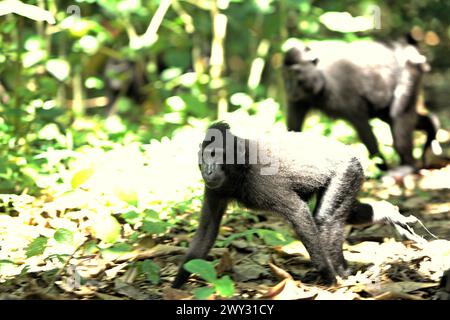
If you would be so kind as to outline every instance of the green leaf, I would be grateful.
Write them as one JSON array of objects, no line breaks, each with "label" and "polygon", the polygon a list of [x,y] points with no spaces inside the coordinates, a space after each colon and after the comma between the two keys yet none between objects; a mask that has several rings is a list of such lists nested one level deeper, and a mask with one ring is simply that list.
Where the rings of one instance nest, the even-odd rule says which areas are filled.
[{"label": "green leaf", "polygon": [[83,169],[76,172],[72,178],[71,183],[72,189],[76,189],[77,188],[84,183],[91,177],[94,172],[92,168],[87,168],[89,169]]},{"label": "green leaf", "polygon": [[73,241],[73,233],[69,230],[62,228],[60,229],[59,229],[55,232],[54,237],[55,240],[60,243],[64,243],[71,244]]},{"label": "green leaf", "polygon": [[97,244],[95,240],[90,240],[92,241],[88,241],[83,247],[83,252],[86,254],[93,254],[98,252],[98,249]]},{"label": "green leaf", "polygon": [[146,276],[148,281],[149,281],[153,284],[158,284],[160,280],[160,269],[159,265],[155,263],[152,260],[148,259],[144,261],[143,261],[140,266],[142,271]]},{"label": "green leaf", "polygon": [[215,289],[211,287],[204,287],[200,288],[197,288],[193,290],[195,298],[200,300],[204,300],[208,299],[211,295],[215,293]]},{"label": "green leaf", "polygon": [[146,209],[145,212],[145,220],[154,220],[159,221],[160,219],[159,213],[157,211],[150,209]]},{"label": "green leaf", "polygon": [[48,238],[43,236],[40,236],[32,241],[28,246],[26,250],[26,257],[29,258],[34,256],[43,254],[47,246]]},{"label": "green leaf", "polygon": [[52,254],[48,256],[43,260],[46,261],[51,261],[53,259],[57,259],[60,263],[64,263],[66,262],[66,258],[71,256],[68,254]]},{"label": "green leaf", "polygon": [[140,221],[140,217],[139,213],[138,213],[134,211],[128,211],[130,212],[123,213],[121,216],[126,222],[132,225],[133,225]]},{"label": "green leaf", "polygon": [[125,243],[119,243],[107,248],[101,250],[101,254],[103,258],[107,260],[112,261],[128,253],[133,251],[133,247],[129,244]]},{"label": "green leaf", "polygon": [[167,228],[169,227],[169,223],[162,221],[157,211],[151,209],[147,209],[144,213],[144,220],[142,228],[143,231],[150,234],[158,234],[166,232]]},{"label": "green leaf", "polygon": [[144,221],[143,223],[142,230],[147,233],[152,234],[159,234],[164,233],[167,229],[168,226],[166,222],[158,221]]},{"label": "green leaf", "polygon": [[235,291],[234,287],[234,283],[229,276],[223,276],[223,277],[214,281],[214,285],[216,290],[218,294],[224,297],[232,297]]},{"label": "green leaf", "polygon": [[121,231],[121,226],[119,222],[112,216],[108,214],[99,214],[95,219],[94,217],[92,227],[93,231],[93,235],[97,238],[109,243],[114,243],[120,237]]},{"label": "green leaf", "polygon": [[63,81],[68,78],[68,77],[70,73],[70,66],[68,62],[64,60],[60,59],[52,59],[47,61],[46,66],[47,71],[60,81]]},{"label": "green leaf", "polygon": [[199,97],[193,95],[185,94],[181,94],[180,97],[182,98],[186,105],[189,112],[190,113],[195,116],[200,118],[204,116],[204,115],[208,113],[208,105],[204,102],[199,99]]},{"label": "green leaf", "polygon": [[209,262],[202,259],[194,259],[184,264],[184,268],[188,271],[192,273],[198,274],[200,277],[209,282],[212,283],[217,280],[217,274],[215,269],[213,265]]},{"label": "green leaf", "polygon": [[136,231],[132,233],[129,238],[129,242],[134,243],[138,241],[139,239],[139,237],[140,233]]},{"label": "green leaf", "polygon": [[270,230],[266,230],[262,229],[263,230],[258,230],[258,236],[262,238],[264,242],[268,245],[273,246],[285,245],[293,241],[294,239],[282,233]]},{"label": "green leaf", "polygon": [[104,250],[109,250],[110,252],[119,253],[127,253],[133,251],[133,247],[129,244],[125,243],[119,243],[114,245],[109,248],[108,248]]}]

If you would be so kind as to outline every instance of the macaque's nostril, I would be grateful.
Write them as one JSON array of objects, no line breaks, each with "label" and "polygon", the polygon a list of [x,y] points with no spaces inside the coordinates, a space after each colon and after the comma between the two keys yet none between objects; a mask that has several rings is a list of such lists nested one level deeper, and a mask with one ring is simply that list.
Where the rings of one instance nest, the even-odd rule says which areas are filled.
[{"label": "macaque's nostril", "polygon": [[206,168],[206,174],[209,176],[211,176],[214,172],[213,166],[212,165],[208,165]]}]

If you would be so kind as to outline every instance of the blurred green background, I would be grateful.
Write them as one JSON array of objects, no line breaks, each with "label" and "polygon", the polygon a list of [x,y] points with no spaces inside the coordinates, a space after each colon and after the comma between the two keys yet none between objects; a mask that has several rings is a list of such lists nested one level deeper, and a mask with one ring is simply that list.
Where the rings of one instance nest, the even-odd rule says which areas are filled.
[{"label": "blurred green background", "polygon": [[[425,105],[432,110],[445,110],[450,98],[447,88],[450,78],[448,53],[450,44],[449,3],[445,1],[422,0],[411,2],[388,1],[378,2],[369,1],[253,0],[183,1],[149,0],[94,0],[62,1],[40,0],[27,2],[49,10],[57,20],[54,25],[12,14],[0,17],[0,191],[5,192],[20,192],[27,188],[36,190],[36,175],[42,172],[44,159],[35,157],[49,150],[74,150],[81,146],[133,141],[146,142],[166,136],[171,137],[174,131],[184,126],[196,127],[238,109],[248,114],[265,113],[274,122],[283,121],[282,111],[284,104],[283,86],[280,70],[282,46],[289,37],[305,40],[337,39],[347,41],[363,38],[396,39],[411,31],[434,67],[425,80]],[[333,130],[331,122],[323,117],[314,123],[326,124],[319,130],[328,135]]]}]

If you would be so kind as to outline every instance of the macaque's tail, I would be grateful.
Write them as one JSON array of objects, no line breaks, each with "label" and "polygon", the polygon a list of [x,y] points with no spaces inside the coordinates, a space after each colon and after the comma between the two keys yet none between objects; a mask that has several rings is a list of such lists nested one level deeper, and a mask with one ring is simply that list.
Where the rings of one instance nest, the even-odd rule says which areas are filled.
[{"label": "macaque's tail", "polygon": [[386,201],[380,201],[369,204],[366,204],[358,202],[356,203],[347,219],[347,224],[360,225],[383,224],[389,224],[393,226],[403,239],[404,238],[419,243],[425,243],[428,241],[417,234],[411,225],[417,223],[419,223],[432,237],[436,238],[424,225],[419,219],[414,216],[404,216],[399,212],[398,207]]}]

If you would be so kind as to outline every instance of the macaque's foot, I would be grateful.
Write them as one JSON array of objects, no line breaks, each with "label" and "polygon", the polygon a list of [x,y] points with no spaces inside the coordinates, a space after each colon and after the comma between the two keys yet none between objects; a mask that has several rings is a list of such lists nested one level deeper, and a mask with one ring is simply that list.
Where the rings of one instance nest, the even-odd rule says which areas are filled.
[{"label": "macaque's foot", "polygon": [[305,274],[301,280],[302,282],[310,284],[317,284],[329,286],[336,284],[336,275],[332,275],[325,273],[327,272],[322,272],[315,270],[310,270]]},{"label": "macaque's foot", "polygon": [[338,267],[337,270],[338,275],[342,278],[346,278],[351,275],[352,275],[352,271],[351,268],[345,267]]}]

